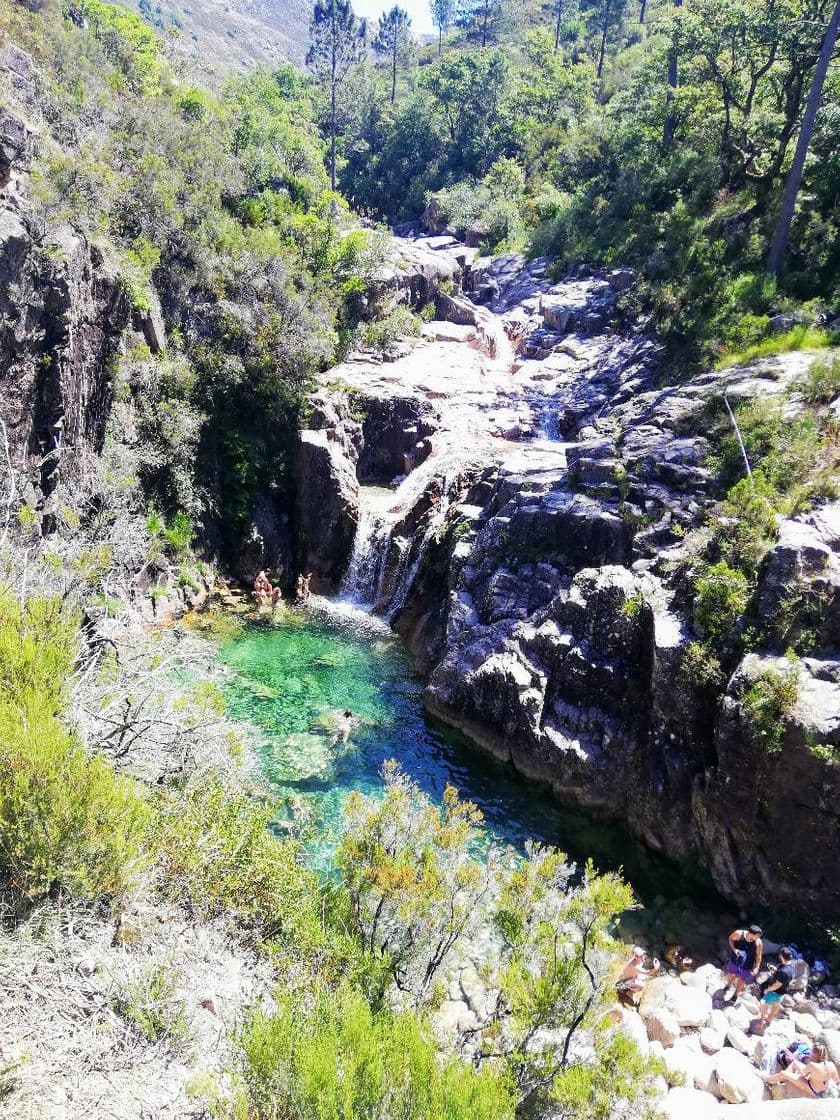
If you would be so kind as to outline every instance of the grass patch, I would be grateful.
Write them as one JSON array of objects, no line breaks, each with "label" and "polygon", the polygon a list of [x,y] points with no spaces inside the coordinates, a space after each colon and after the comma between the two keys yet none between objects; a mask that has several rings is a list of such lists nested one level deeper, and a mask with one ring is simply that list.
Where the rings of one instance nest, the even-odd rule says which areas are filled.
[{"label": "grass patch", "polygon": [[800,350],[817,350],[830,347],[837,343],[837,335],[825,329],[806,324],[798,324],[790,330],[766,337],[740,350],[725,351],[716,364],[721,368],[734,365],[745,365],[760,359]]}]

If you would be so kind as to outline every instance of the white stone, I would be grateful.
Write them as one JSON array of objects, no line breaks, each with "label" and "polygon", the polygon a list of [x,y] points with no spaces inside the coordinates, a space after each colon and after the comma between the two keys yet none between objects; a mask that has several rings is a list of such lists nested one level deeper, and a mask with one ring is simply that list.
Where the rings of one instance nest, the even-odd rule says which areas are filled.
[{"label": "white stone", "polygon": [[708,1092],[714,1092],[716,1085],[713,1058],[703,1053],[691,1043],[690,1036],[679,1040],[674,1046],[665,1051],[664,1062],[669,1073],[681,1075],[684,1085],[689,1088],[693,1087]]},{"label": "white stone", "polygon": [[755,1053],[758,1037],[749,1035],[738,1027],[731,1026],[727,1032],[726,1038],[726,1042],[735,1049],[746,1056],[752,1061]]},{"label": "white stone", "polygon": [[787,1018],[777,1018],[768,1025],[765,1031],[765,1037],[775,1039],[779,1049],[791,1042],[796,1036],[796,1029],[792,1021]]},{"label": "white stone", "polygon": [[662,1043],[657,1040],[649,1042],[649,1054],[650,1058],[662,1061],[664,1059],[665,1049]]},{"label": "white stone", "polygon": [[679,977],[680,981],[684,986],[692,988],[697,988],[706,992],[707,988],[705,978],[699,972],[683,971]]},{"label": "white stone", "polygon": [[724,1047],[714,1058],[714,1069],[717,1081],[717,1091],[721,1098],[732,1104],[755,1103],[762,1101],[764,1094],[764,1084],[748,1058],[731,1047]]},{"label": "white stone", "polygon": [[642,998],[640,1010],[643,1018],[647,1018],[655,1013],[666,1011],[675,1018],[680,1027],[701,1027],[707,1022],[712,1010],[712,1001],[707,992],[685,986],[676,978],[664,976],[655,978],[647,985]]},{"label": "white stone", "polygon": [[840,1030],[825,1030],[822,1036],[822,1040],[827,1048],[830,1059],[840,1068]]},{"label": "white stone", "polygon": [[812,1040],[820,1037],[823,1032],[822,1026],[812,1014],[795,1012],[792,1016],[792,1020],[797,1031]]},{"label": "white stone", "polygon": [[708,1054],[715,1054],[722,1048],[725,1042],[725,1033],[717,1030],[710,1026],[701,1029],[699,1033],[700,1044],[703,1050]]},{"label": "white stone", "polygon": [[637,1012],[626,1008],[621,1008],[622,1016],[621,1020],[617,1025],[617,1031],[632,1040],[643,1055],[648,1055],[651,1047],[645,1025]]},{"label": "white stone", "polygon": [[668,1120],[717,1120],[719,1109],[717,1099],[709,1093],[687,1087],[677,1087],[670,1091],[662,1104],[664,1115]]},{"label": "white stone", "polygon": [[702,978],[704,984],[709,994],[713,994],[724,988],[726,984],[726,977],[723,971],[712,964],[707,964],[700,967],[695,971],[694,975]]},{"label": "white stone", "polygon": [[749,1028],[753,1018],[753,1016],[749,1009],[741,1003],[726,1008],[725,1014],[727,1019],[728,1027],[736,1027],[746,1032]]}]

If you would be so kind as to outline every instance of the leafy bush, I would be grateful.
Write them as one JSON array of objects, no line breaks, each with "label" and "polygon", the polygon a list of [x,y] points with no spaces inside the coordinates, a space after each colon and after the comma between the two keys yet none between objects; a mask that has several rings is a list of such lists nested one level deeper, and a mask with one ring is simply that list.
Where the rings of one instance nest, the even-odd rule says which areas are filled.
[{"label": "leafy bush", "polygon": [[824,329],[804,324],[798,324],[789,330],[778,334],[768,336],[738,351],[728,353],[721,360],[720,364],[743,365],[763,358],[800,350],[819,349],[831,346],[835,339],[832,333]]},{"label": "leafy bush", "polygon": [[132,781],[116,775],[103,757],[88,757],[73,735],[60,721],[65,685],[74,663],[76,617],[66,613],[58,600],[35,598],[22,607],[6,592],[0,593],[0,875],[17,902],[32,902],[49,891],[65,890],[82,899],[117,895],[125,889],[144,860],[143,841],[152,813]]},{"label": "leafy bush", "polygon": [[807,403],[811,405],[820,405],[829,404],[840,395],[840,357],[814,362],[797,386]]},{"label": "leafy bush", "polygon": [[384,318],[364,326],[363,340],[366,347],[384,353],[395,343],[401,339],[408,337],[417,337],[422,329],[420,321],[405,304],[399,304]]},{"label": "leafy bush", "polygon": [[367,1120],[371,1117],[409,1117],[413,1120],[513,1120],[516,1096],[502,1068],[486,1067],[479,1072],[456,1058],[442,1060],[414,1014],[373,1013],[362,995],[343,984],[335,992],[319,987],[315,992],[277,993],[275,1013],[256,1012],[249,1017],[241,1034],[244,1108],[256,1120],[327,1120]]},{"label": "leafy bush", "polygon": [[184,511],[178,510],[173,516],[164,533],[164,538],[176,557],[181,556],[189,547],[194,535],[193,525]]},{"label": "leafy bush", "polygon": [[745,610],[749,597],[749,587],[748,580],[741,571],[731,568],[724,560],[707,569],[697,581],[694,608],[694,621],[700,632],[713,646],[720,647],[728,641],[736,624]]},{"label": "leafy bush", "polygon": [[[318,960],[325,974],[345,950],[340,929],[327,926],[324,917],[325,894],[316,875],[304,866],[301,848],[295,841],[274,836],[269,827],[277,809],[259,806],[243,792],[230,789],[218,780],[203,779],[201,784],[186,790],[170,790],[161,796],[159,823],[154,842],[167,892],[206,917],[230,916],[262,941],[272,939],[302,962]],[[336,917],[341,913],[341,898],[331,895]],[[352,972],[346,961],[340,967]]]},{"label": "leafy bush", "polygon": [[174,997],[175,985],[171,971],[160,964],[151,968],[119,993],[113,1000],[114,1010],[126,1020],[143,1039],[150,1042],[167,1041],[171,1047],[181,1042],[188,1033],[183,1004]]},{"label": "leafy bush", "polygon": [[752,679],[744,694],[742,701],[742,711],[753,739],[769,753],[778,753],[783,747],[785,731],[785,722],[792,712],[799,695],[799,675],[794,662],[785,672],[772,667],[765,669]]}]

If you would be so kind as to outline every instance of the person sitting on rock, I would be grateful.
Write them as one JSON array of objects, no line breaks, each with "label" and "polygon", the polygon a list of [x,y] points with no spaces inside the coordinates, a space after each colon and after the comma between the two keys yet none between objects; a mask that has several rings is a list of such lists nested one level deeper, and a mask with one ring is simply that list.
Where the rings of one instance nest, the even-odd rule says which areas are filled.
[{"label": "person sitting on rock", "polygon": [[303,579],[303,598],[305,602],[310,598],[311,594],[311,586],[310,588],[313,572],[308,572]]},{"label": "person sitting on rock", "polygon": [[253,590],[254,596],[258,604],[262,605],[272,600],[272,588],[270,583],[264,570],[260,570],[254,581]]},{"label": "person sitting on rock", "polygon": [[773,1075],[759,1074],[767,1085],[784,1085],[802,1097],[821,1098],[835,1098],[840,1096],[840,1074],[835,1063],[828,1059],[826,1047],[818,1042],[813,1045],[811,1059],[805,1063],[795,1060],[785,1069]]},{"label": "person sitting on rock", "polygon": [[630,960],[624,966],[615,986],[620,1002],[638,1007],[643,992],[648,982],[660,969],[660,962],[654,958],[650,968],[645,967],[646,950],[640,946],[634,946]]},{"label": "person sitting on rock", "polygon": [[779,952],[779,964],[769,978],[762,983],[761,988],[762,993],[759,1014],[760,1022],[763,1028],[776,1017],[780,1008],[781,999],[787,992],[794,977],[793,956],[789,948],[784,947]]},{"label": "person sitting on rock", "polygon": [[297,602],[303,602],[305,598],[305,578],[303,573],[300,573],[296,579],[295,596]]},{"label": "person sitting on rock", "polygon": [[[763,953],[762,930],[757,924],[744,929],[735,929],[729,935],[730,959],[726,967],[726,971],[733,989],[732,1001],[736,1000],[743,992],[746,984],[754,982],[760,968]],[[729,999],[728,989],[723,998]]]}]

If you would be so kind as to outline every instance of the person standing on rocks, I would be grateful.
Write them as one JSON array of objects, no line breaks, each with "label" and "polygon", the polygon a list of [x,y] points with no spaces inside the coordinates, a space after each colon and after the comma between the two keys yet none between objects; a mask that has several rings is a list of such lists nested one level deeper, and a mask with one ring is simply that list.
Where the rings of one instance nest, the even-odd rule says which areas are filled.
[{"label": "person standing on rocks", "polygon": [[[736,1000],[743,992],[746,985],[754,982],[761,965],[763,951],[762,930],[758,925],[752,925],[745,929],[735,929],[729,935],[730,960],[727,965],[726,972],[733,990],[732,1001]],[[724,999],[731,998],[725,992]]]},{"label": "person standing on rocks", "polygon": [[764,1027],[775,1018],[779,1011],[782,997],[786,994],[794,978],[793,953],[786,947],[779,951],[779,964],[770,978],[761,984],[762,992],[759,1015],[761,1025]]}]

